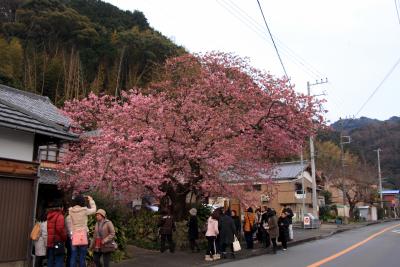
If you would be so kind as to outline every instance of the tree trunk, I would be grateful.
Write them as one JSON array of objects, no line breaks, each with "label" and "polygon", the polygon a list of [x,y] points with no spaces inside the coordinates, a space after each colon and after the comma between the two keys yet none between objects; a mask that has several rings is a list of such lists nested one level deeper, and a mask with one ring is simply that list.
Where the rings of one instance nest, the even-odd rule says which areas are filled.
[{"label": "tree trunk", "polygon": [[186,194],[176,194],[175,197],[175,201],[172,202],[172,210],[174,217],[177,221],[180,221],[186,218],[187,216],[186,196]]},{"label": "tree trunk", "polygon": [[122,64],[125,52],[126,47],[124,46],[123,46],[120,57],[118,70],[117,77],[115,92],[115,97],[117,97],[118,96],[119,84],[121,74]]},{"label": "tree trunk", "polygon": [[355,203],[353,204],[354,203],[349,203],[349,217],[352,219],[354,219],[354,215]]},{"label": "tree trunk", "polygon": [[187,217],[187,213],[186,196],[190,191],[188,186],[180,184],[176,186],[176,190],[171,184],[164,184],[162,191],[166,192],[165,197],[161,198],[160,205],[160,210],[167,210],[171,212],[175,219],[175,220],[180,221]]}]

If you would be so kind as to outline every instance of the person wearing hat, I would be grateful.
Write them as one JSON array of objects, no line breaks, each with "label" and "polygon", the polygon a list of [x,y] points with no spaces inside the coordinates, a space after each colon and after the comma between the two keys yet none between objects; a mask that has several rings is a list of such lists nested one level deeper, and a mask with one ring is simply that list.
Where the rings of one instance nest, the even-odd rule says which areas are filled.
[{"label": "person wearing hat", "polygon": [[114,240],[115,234],[115,230],[113,225],[111,221],[106,218],[106,211],[103,209],[98,209],[96,212],[96,222],[93,239],[90,248],[94,252],[93,256],[96,267],[102,266],[100,261],[103,256],[103,266],[108,267],[110,262],[111,253],[117,249],[117,246]]},{"label": "person wearing hat", "polygon": [[188,228],[188,237],[190,245],[190,247],[193,253],[194,252],[197,250],[198,253],[201,250],[196,242],[196,241],[199,237],[198,224],[197,213],[197,209],[193,208],[189,210],[189,212],[190,216],[187,224]]}]

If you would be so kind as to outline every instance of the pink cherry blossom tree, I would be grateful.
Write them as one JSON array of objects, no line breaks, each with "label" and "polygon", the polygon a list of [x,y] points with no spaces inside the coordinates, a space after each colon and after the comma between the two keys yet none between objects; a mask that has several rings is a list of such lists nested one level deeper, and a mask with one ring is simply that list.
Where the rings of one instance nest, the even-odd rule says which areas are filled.
[{"label": "pink cherry blossom tree", "polygon": [[160,197],[167,196],[171,201],[175,214],[180,215],[185,211],[185,199],[188,193],[207,194],[214,192],[221,194],[239,193],[230,184],[235,177],[240,177],[241,181],[248,179],[256,179],[261,170],[269,170],[273,162],[296,153],[309,135],[313,134],[323,123],[321,102],[311,97],[297,93],[288,86],[287,80],[277,78],[250,67],[247,61],[229,54],[212,53],[200,56],[185,55],[168,61],[159,72],[158,81],[145,88],[136,88],[122,93],[120,97],[89,95],[86,99],[72,101],[65,104],[65,111],[72,120],[78,132],[97,130],[95,134],[86,134],[78,143],[72,144],[64,159],[63,167],[66,174],[62,179],[61,186],[79,191],[91,188],[97,188],[118,194],[127,194],[132,191],[141,192],[149,192]]}]

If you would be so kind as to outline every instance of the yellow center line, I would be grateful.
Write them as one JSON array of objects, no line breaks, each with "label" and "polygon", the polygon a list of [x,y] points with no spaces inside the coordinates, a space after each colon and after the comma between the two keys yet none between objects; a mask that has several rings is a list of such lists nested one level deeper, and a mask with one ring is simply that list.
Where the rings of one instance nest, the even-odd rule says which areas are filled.
[{"label": "yellow center line", "polygon": [[394,226],[388,227],[378,232],[359,242],[335,254],[319,261],[307,266],[308,267],[318,267],[339,257],[361,246],[369,241],[374,238],[382,234],[387,231],[397,227],[400,226],[400,224],[398,224]]}]

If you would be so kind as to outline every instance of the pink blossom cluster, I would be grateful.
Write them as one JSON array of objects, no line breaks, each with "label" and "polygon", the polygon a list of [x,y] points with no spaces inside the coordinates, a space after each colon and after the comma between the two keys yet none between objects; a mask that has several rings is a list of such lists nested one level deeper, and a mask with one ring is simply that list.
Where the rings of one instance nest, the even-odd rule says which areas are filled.
[{"label": "pink blossom cluster", "polygon": [[103,189],[116,194],[121,194],[140,189],[149,190],[156,195],[184,195],[191,191],[206,194],[217,193],[224,194],[239,194],[237,187],[231,187],[232,181],[227,175],[233,173],[243,181],[256,179],[262,169],[271,169],[271,163],[297,153],[309,135],[315,134],[316,130],[323,125],[323,112],[320,101],[312,97],[297,93],[288,85],[288,81],[254,69],[244,60],[229,54],[212,53],[200,56],[186,55],[168,60],[160,73],[160,79],[145,88],[136,88],[122,92],[120,97],[90,95],[86,98],[66,103],[64,110],[72,120],[76,131],[80,133],[97,129],[96,134],[83,136],[79,142],[72,144],[63,162],[63,168],[66,174],[62,179],[61,186],[79,191],[95,188]]}]

